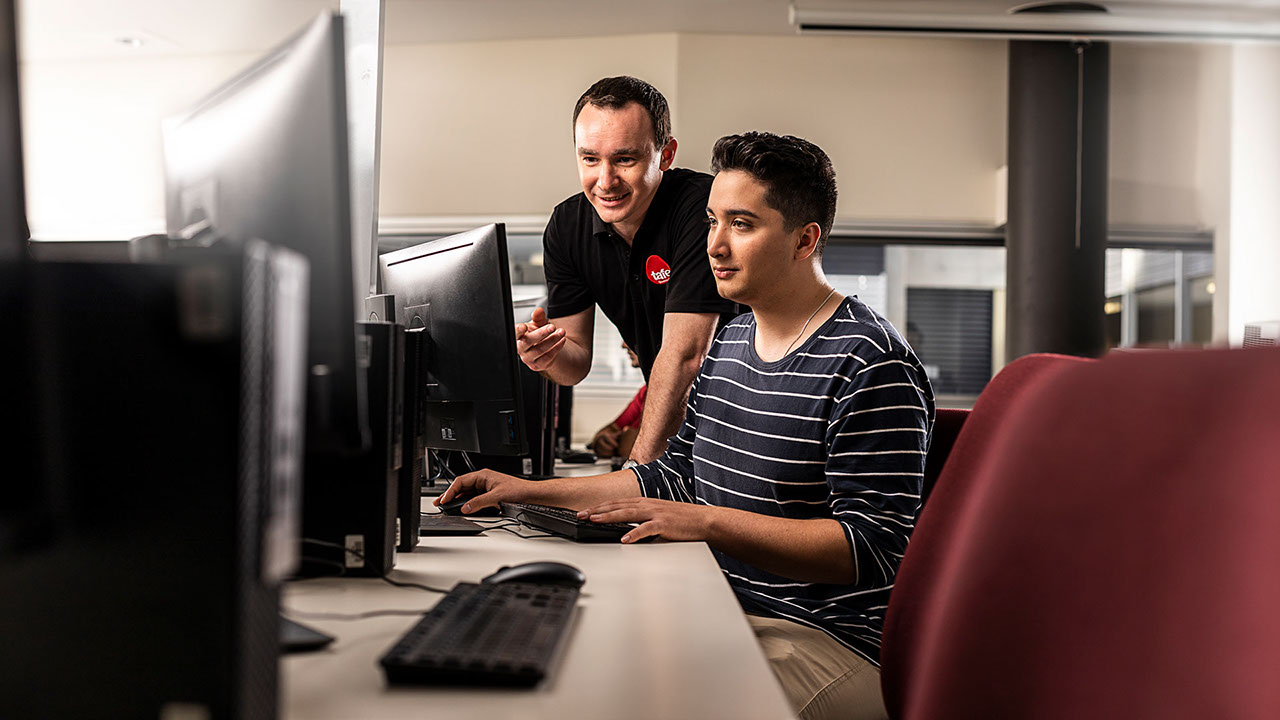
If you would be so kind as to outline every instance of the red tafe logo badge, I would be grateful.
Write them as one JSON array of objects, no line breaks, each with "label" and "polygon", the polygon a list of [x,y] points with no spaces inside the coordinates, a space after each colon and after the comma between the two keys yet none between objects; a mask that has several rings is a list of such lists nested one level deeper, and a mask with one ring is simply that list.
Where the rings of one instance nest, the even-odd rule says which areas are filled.
[{"label": "red tafe logo badge", "polygon": [[651,281],[656,284],[666,284],[670,279],[672,271],[669,266],[663,259],[656,255],[650,255],[646,262],[646,274]]}]

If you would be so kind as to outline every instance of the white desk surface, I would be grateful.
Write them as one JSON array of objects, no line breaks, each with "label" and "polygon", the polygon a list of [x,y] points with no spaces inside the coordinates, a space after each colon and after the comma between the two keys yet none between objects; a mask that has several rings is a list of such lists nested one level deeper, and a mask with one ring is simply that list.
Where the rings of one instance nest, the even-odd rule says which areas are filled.
[{"label": "white desk surface", "polygon": [[580,567],[587,578],[574,620],[549,678],[533,690],[388,687],[378,660],[419,617],[388,616],[357,620],[318,619],[290,614],[289,610],[317,613],[359,613],[382,609],[428,609],[440,596],[417,589],[398,588],[376,579],[332,578],[289,583],[281,599],[286,615],[337,637],[328,650],[282,657],[283,718],[458,718],[491,720],[511,718],[780,719],[794,717],[741,610],[707,546],[701,543],[581,544],[554,538],[524,539],[492,528],[480,537],[424,538],[416,552],[399,555],[391,577],[449,589],[457,581],[477,581],[501,566],[536,560],[557,560]]}]

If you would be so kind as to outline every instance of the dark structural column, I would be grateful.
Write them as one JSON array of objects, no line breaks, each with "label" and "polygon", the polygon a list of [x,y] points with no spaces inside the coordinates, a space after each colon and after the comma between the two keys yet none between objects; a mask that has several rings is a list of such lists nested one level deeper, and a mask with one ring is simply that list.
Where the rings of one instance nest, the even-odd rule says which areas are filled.
[{"label": "dark structural column", "polygon": [[1105,250],[1107,233],[1109,50],[1108,44],[1037,41],[1010,41],[1008,122],[1007,321],[1007,356],[1010,361],[1028,353],[1051,352],[1085,356],[1099,356],[1105,348],[1104,311]]}]

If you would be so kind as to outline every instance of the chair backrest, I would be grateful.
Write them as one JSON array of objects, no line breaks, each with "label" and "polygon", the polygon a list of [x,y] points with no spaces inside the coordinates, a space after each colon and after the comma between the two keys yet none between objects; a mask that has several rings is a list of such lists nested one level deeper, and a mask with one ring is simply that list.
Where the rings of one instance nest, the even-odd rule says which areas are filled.
[{"label": "chair backrest", "polygon": [[[922,491],[922,502],[926,498],[896,578],[885,620],[881,649],[882,683],[886,705],[891,717],[899,717],[903,699],[910,685],[918,647],[919,631],[932,607],[933,577],[949,544],[954,528],[978,480],[978,470],[986,465],[991,455],[991,439],[1002,425],[1010,404],[1022,397],[1039,382],[1067,368],[1093,361],[1077,357],[1052,354],[1033,354],[1017,359],[999,372],[982,391],[955,436],[935,484],[929,483],[927,469],[925,485],[932,485],[932,492]],[[944,412],[939,410],[933,443],[937,443]],[[929,456],[935,452],[931,444]]]},{"label": "chair backrest", "polygon": [[921,501],[922,506],[926,502],[936,482],[962,428],[970,413],[969,409],[937,408],[927,455],[922,486]]},{"label": "chair backrest", "polygon": [[918,631],[911,681],[898,709],[902,718],[1280,718],[1280,518],[1280,350],[1168,351],[1115,355],[1093,364],[1065,368],[1009,407],[991,443],[989,458],[933,574],[930,610]]}]

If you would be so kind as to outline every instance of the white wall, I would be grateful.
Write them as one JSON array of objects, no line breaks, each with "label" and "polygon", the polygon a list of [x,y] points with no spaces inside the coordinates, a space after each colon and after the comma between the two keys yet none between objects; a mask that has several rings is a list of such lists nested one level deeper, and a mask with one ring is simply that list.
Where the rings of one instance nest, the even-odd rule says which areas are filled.
[{"label": "white wall", "polygon": [[593,81],[609,75],[632,74],[648,79],[678,107],[675,34],[513,41],[386,47],[384,54],[384,76],[380,215],[397,216],[548,214],[553,206],[578,190],[571,124],[573,104]]},{"label": "white wall", "polygon": [[972,40],[684,35],[680,36],[679,108],[684,162],[694,167],[708,166],[714,141],[724,134],[749,130],[767,130],[804,136],[822,147],[833,160],[842,193],[837,215],[843,219],[936,219],[993,222],[996,170],[1005,162],[1007,47],[1004,42]]},{"label": "white wall", "polygon": [[1234,48],[1232,55],[1231,147],[1229,260],[1231,269],[1229,289],[1229,335],[1233,345],[1242,342],[1245,323],[1280,319],[1280,137],[1280,47],[1253,45]]},{"label": "white wall", "polygon": [[[842,190],[840,218],[992,222],[997,171],[1005,160],[1007,47],[1002,41],[660,34],[629,36],[391,46],[385,50],[381,206],[382,216],[541,215],[577,189],[569,119],[573,103],[591,81],[608,74],[631,73],[652,81],[672,101],[679,165],[706,169],[713,140],[728,133],[758,128],[803,135],[822,145],[834,159]],[[26,63],[22,68],[32,224],[46,232],[77,227],[107,237],[112,228],[154,226],[163,216],[159,123],[253,60],[246,55],[85,63]],[[1182,45],[1115,45],[1112,60],[1111,215],[1116,222],[1209,225],[1203,162],[1223,152],[1207,151],[1201,110],[1211,83],[1205,48]]]},{"label": "white wall", "polygon": [[253,57],[235,55],[153,60],[24,63],[21,68],[24,148],[28,210],[34,235],[39,238],[119,239],[164,229],[163,161],[160,134],[160,120],[183,110],[218,83],[252,63]]},{"label": "white wall", "polygon": [[1213,139],[1202,134],[1202,88],[1212,82],[1206,60],[1211,46],[1154,43],[1138,44],[1112,44],[1110,85],[1109,216],[1113,224],[1204,226],[1209,219],[1199,165],[1207,159],[1200,150]]}]

